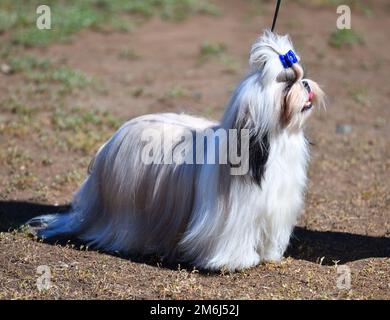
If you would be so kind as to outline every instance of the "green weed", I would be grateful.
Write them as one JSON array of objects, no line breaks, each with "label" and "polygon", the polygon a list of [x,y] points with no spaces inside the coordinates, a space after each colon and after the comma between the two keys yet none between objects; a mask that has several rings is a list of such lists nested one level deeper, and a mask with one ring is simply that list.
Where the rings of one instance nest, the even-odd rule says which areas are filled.
[{"label": "green weed", "polygon": [[336,48],[339,48],[345,46],[350,46],[363,43],[361,36],[351,29],[338,29],[335,31],[330,35],[329,42],[330,45]]},{"label": "green weed", "polygon": [[133,30],[136,16],[145,18],[157,15],[170,20],[182,20],[193,14],[207,14],[216,15],[220,13],[218,7],[206,0],[90,0],[69,0],[65,1],[53,0],[47,2],[51,10],[51,29],[45,30],[39,30],[36,26],[36,8],[43,3],[38,0],[1,0],[0,5],[0,32],[10,32],[12,43],[27,46],[45,46],[53,42],[71,40],[74,34],[84,29],[90,28],[103,31],[117,30],[127,32]]}]

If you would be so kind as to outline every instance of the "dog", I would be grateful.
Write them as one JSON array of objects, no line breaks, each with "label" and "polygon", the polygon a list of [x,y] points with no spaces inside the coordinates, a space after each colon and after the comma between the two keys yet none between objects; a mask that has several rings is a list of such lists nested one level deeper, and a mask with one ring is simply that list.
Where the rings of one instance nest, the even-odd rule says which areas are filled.
[{"label": "dog", "polygon": [[[233,271],[255,266],[262,262],[276,262],[281,260],[288,245],[291,234],[304,203],[309,153],[309,145],[303,133],[304,125],[314,109],[324,106],[324,94],[317,83],[304,77],[304,73],[289,36],[280,36],[266,29],[251,47],[249,59],[250,71],[233,93],[220,123],[198,117],[182,114],[164,113],[141,116],[128,121],[100,148],[89,166],[88,175],[74,197],[69,213],[38,216],[27,223],[39,238],[76,238],[97,249],[129,255],[140,255],[156,254],[169,261],[187,262],[200,269],[215,270],[225,269]],[[223,163],[191,162],[180,161],[164,163],[169,152],[173,152],[186,136],[184,147],[194,146],[194,137],[206,131],[233,130],[247,133],[236,138],[216,138],[202,147],[195,146],[195,153],[203,151],[202,160],[213,152],[220,156],[226,150],[218,151],[224,140],[241,150],[241,162],[247,162],[247,170],[240,174],[232,173],[236,166],[229,160]],[[159,140],[145,142],[142,135],[147,131],[171,136],[170,144]],[[153,154],[145,151],[146,146],[155,150]],[[246,157],[244,145],[250,151]]]}]

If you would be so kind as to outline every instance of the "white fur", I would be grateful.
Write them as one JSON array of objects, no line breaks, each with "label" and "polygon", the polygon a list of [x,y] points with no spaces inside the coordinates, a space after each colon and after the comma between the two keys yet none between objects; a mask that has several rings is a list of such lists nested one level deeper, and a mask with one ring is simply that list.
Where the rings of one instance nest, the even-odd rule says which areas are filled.
[{"label": "white fur", "polygon": [[[278,58],[278,52],[284,53],[293,48],[289,39],[267,32],[252,46],[250,59],[251,71],[239,86],[233,95],[220,124],[203,119],[182,114],[156,114],[139,117],[127,122],[100,148],[91,167],[91,172],[75,195],[70,213],[38,217],[29,224],[40,224],[39,237],[76,237],[100,249],[131,254],[143,254],[156,253],[168,259],[190,262],[199,268],[236,270],[253,266],[262,261],[280,261],[288,244],[292,230],[303,205],[303,195],[306,183],[306,169],[308,157],[308,147],[302,131],[302,124],[305,116],[296,111],[291,123],[295,123],[294,128],[282,126],[280,122],[282,92],[284,85],[274,81],[283,68]],[[185,127],[199,133],[208,128],[248,128],[257,143],[262,144],[265,136],[269,138],[269,151],[261,184],[255,183],[250,176],[233,176],[229,174],[228,166],[215,164],[193,165],[188,164],[154,165],[143,165],[140,160],[142,146],[140,139],[142,131],[149,128],[171,132],[175,142],[179,140]]]}]

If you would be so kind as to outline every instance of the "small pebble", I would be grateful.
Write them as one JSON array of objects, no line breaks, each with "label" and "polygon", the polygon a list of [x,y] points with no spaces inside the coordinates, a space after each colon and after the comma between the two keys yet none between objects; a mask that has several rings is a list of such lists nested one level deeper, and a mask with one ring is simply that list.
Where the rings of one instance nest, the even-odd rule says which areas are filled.
[{"label": "small pebble", "polygon": [[2,64],[0,67],[1,72],[4,74],[10,74],[12,71],[11,67],[7,64]]},{"label": "small pebble", "polygon": [[352,125],[346,124],[339,124],[337,125],[336,126],[336,132],[340,134],[346,134],[351,133],[352,129]]}]

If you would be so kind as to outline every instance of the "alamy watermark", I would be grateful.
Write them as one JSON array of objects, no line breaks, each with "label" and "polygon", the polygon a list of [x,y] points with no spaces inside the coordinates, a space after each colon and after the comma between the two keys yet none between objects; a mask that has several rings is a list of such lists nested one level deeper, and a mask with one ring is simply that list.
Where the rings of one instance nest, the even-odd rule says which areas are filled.
[{"label": "alamy watermark", "polygon": [[349,6],[347,5],[339,5],[336,10],[337,14],[339,14],[339,16],[337,19],[336,24],[337,28],[341,30],[344,29],[351,29],[351,10]]},{"label": "alamy watermark", "polygon": [[51,29],[51,10],[49,6],[47,5],[41,5],[37,7],[36,12],[38,16],[36,21],[36,25],[39,30]]},{"label": "alamy watermark", "polygon": [[150,128],[143,130],[141,134],[141,141],[143,145],[141,149],[141,159],[142,163],[147,165],[154,164],[173,164],[177,165],[186,164],[229,164],[231,175],[245,175],[249,170],[249,135],[250,133],[248,129],[214,129],[210,128],[199,132],[185,128],[181,128],[179,133],[175,133],[171,126],[164,124],[162,130]]},{"label": "alamy watermark", "polygon": [[[51,29],[51,10],[50,6],[46,5],[39,5],[36,10],[38,16],[36,21],[36,25],[38,29],[42,30]],[[351,29],[351,9],[348,5],[344,4],[337,7],[336,12],[339,16],[336,21],[336,25],[338,29]]]},{"label": "alamy watermark", "polygon": [[337,265],[336,267],[336,271],[338,275],[336,282],[336,287],[340,290],[347,290],[351,289],[351,270],[349,266],[345,265]]},{"label": "alamy watermark", "polygon": [[36,272],[39,277],[37,278],[36,283],[37,288],[39,291],[48,290],[51,288],[51,271],[49,266],[45,265],[40,265],[39,267],[38,265]]}]

